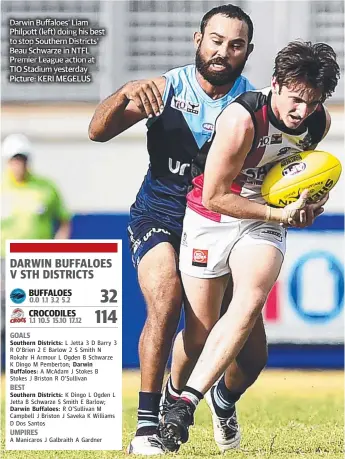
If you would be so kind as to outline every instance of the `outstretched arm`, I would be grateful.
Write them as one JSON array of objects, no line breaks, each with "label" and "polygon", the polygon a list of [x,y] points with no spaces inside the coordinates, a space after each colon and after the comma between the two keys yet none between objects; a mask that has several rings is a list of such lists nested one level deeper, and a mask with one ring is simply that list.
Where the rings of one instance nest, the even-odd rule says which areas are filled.
[{"label": "outstretched arm", "polygon": [[165,87],[166,81],[164,77],[159,77],[152,80],[141,80],[129,82],[103,101],[97,106],[94,114],[89,126],[89,138],[94,141],[105,142],[116,136],[143,119],[147,117],[158,116],[162,111],[164,107],[162,97]]}]

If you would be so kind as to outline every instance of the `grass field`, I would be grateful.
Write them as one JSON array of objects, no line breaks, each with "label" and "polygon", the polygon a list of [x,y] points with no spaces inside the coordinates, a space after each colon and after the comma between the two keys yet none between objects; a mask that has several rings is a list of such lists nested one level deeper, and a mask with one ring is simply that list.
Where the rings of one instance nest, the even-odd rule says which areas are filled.
[{"label": "grass field", "polygon": [[[292,459],[296,458],[305,459],[324,458],[339,459],[344,457],[344,381],[343,372],[311,372],[266,370],[259,379],[238,404],[238,415],[242,430],[242,445],[239,451],[225,453],[226,457],[237,459],[247,458]],[[110,459],[126,457],[125,449],[135,431],[136,419],[137,395],[139,381],[138,372],[124,372],[123,383],[124,390],[123,397],[123,452],[115,451],[100,452],[86,451],[53,451],[4,451],[4,434],[2,428],[2,458],[7,459]],[[190,441],[182,446],[179,454],[170,454],[170,457],[191,459],[221,457],[213,439],[210,412],[203,401],[197,411],[195,426],[191,430]],[[4,404],[2,404],[2,422],[4,418]]]}]

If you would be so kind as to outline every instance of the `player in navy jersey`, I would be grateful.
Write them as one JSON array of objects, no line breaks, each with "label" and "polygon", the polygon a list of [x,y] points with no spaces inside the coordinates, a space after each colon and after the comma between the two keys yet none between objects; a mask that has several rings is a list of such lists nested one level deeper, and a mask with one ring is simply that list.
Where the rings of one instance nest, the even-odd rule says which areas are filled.
[{"label": "player in navy jersey", "polygon": [[[187,244],[181,244],[180,269],[186,296],[190,306],[198,319],[218,311],[230,271],[234,282],[233,298],[227,311],[212,328],[197,362],[179,399],[160,421],[161,438],[166,448],[176,452],[180,444],[187,441],[195,409],[205,394],[212,412],[216,441],[222,452],[239,439],[232,435],[237,423],[234,415],[232,395],[227,383],[227,369],[240,353],[259,317],[268,295],[279,274],[285,253],[286,226],[305,227],[311,225],[316,217],[321,214],[328,196],[324,196],[318,203],[308,204],[308,190],[303,190],[297,201],[282,208],[274,208],[266,205],[261,194],[261,185],[269,169],[282,158],[295,153],[298,162],[298,152],[313,149],[327,133],[330,125],[330,117],[323,103],[335,90],[339,76],[339,69],[333,49],[325,43],[290,42],[277,56],[271,86],[260,91],[250,91],[240,96],[223,111],[217,120],[215,133],[203,173],[193,179],[193,188],[187,197],[187,207],[183,227]],[[189,330],[189,340],[193,340],[193,330]],[[225,376],[217,382],[225,370]]]},{"label": "player in navy jersey", "polygon": [[[195,33],[196,60],[195,64],[171,70],[161,77],[127,83],[98,106],[89,127],[89,137],[96,141],[106,141],[116,136],[142,119],[147,118],[147,145],[150,158],[150,166],[131,209],[128,231],[133,261],[138,270],[138,279],[147,307],[147,318],[139,341],[139,353],[141,372],[141,390],[139,394],[138,422],[136,434],[129,447],[129,453],[151,455],[164,453],[157,434],[159,404],[165,368],[180,315],[182,300],[182,288],[178,267],[178,258],[187,193],[195,176],[202,173],[216,119],[220,113],[234,98],[253,87],[241,74],[252,48],[253,25],[249,17],[238,6],[224,5],[208,11],[202,20],[200,31]],[[257,349],[255,358],[243,361],[241,368],[234,363],[231,371],[235,393],[239,384],[251,385],[266,363],[266,344],[262,324],[259,320],[246,346]],[[184,385],[201,350],[200,344],[189,349],[184,338],[194,320],[186,304],[186,328],[184,334],[180,333],[176,340],[175,352],[179,367],[175,369],[176,381],[169,379],[170,396],[176,394]],[[208,324],[216,318],[205,317],[206,324],[202,323],[197,334],[203,343]]]}]

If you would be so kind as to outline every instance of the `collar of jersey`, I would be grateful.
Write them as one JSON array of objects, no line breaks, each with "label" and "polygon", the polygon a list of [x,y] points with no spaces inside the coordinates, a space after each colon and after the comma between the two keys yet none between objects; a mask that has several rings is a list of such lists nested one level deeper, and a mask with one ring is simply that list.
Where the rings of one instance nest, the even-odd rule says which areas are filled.
[{"label": "collar of jersey", "polygon": [[214,106],[221,105],[223,104],[224,100],[228,97],[230,93],[235,93],[237,89],[237,88],[241,81],[241,77],[238,77],[235,81],[233,86],[228,93],[227,93],[222,97],[218,99],[213,99],[209,96],[207,94],[201,87],[197,79],[196,74],[196,68],[197,67],[193,66],[191,74],[195,84],[194,85],[195,89],[198,94],[206,103],[211,104]]},{"label": "collar of jersey", "polygon": [[277,119],[272,109],[271,104],[272,91],[270,91],[267,97],[268,97],[268,101],[267,105],[268,109],[268,118],[272,125],[281,131],[287,134],[294,135],[300,135],[307,131],[307,127],[304,125],[304,121],[297,129],[291,129],[285,126],[285,124]]},{"label": "collar of jersey", "polygon": [[5,173],[5,178],[4,182],[11,186],[20,187],[22,187],[26,185],[29,181],[31,177],[31,175],[28,171],[25,180],[21,182],[18,182],[15,178],[13,174],[10,170],[7,170]]}]

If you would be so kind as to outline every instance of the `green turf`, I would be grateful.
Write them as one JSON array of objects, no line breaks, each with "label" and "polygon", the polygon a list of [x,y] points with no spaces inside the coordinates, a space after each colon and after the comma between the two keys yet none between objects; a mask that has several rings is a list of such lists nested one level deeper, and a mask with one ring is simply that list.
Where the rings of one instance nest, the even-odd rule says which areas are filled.
[{"label": "green turf", "polygon": [[[237,459],[247,458],[292,459],[296,458],[309,459],[320,458],[343,459],[344,400],[343,391],[343,372],[326,372],[272,371],[266,370],[257,382],[238,403],[238,414],[243,436],[240,451],[225,453],[226,457]],[[3,459],[85,459],[89,458],[100,459],[126,458],[125,449],[134,433],[136,421],[137,392],[139,381],[138,372],[124,372],[124,381],[123,452],[113,451],[104,452],[82,451],[62,451],[58,452],[44,451],[3,451]],[[203,458],[222,457],[213,440],[210,412],[203,401],[198,409],[195,424],[190,433],[190,441],[182,446],[179,454],[170,454],[169,457],[190,459]],[[2,449],[4,449],[4,434],[2,434]],[[4,414],[4,403],[2,409],[2,421]]]}]

